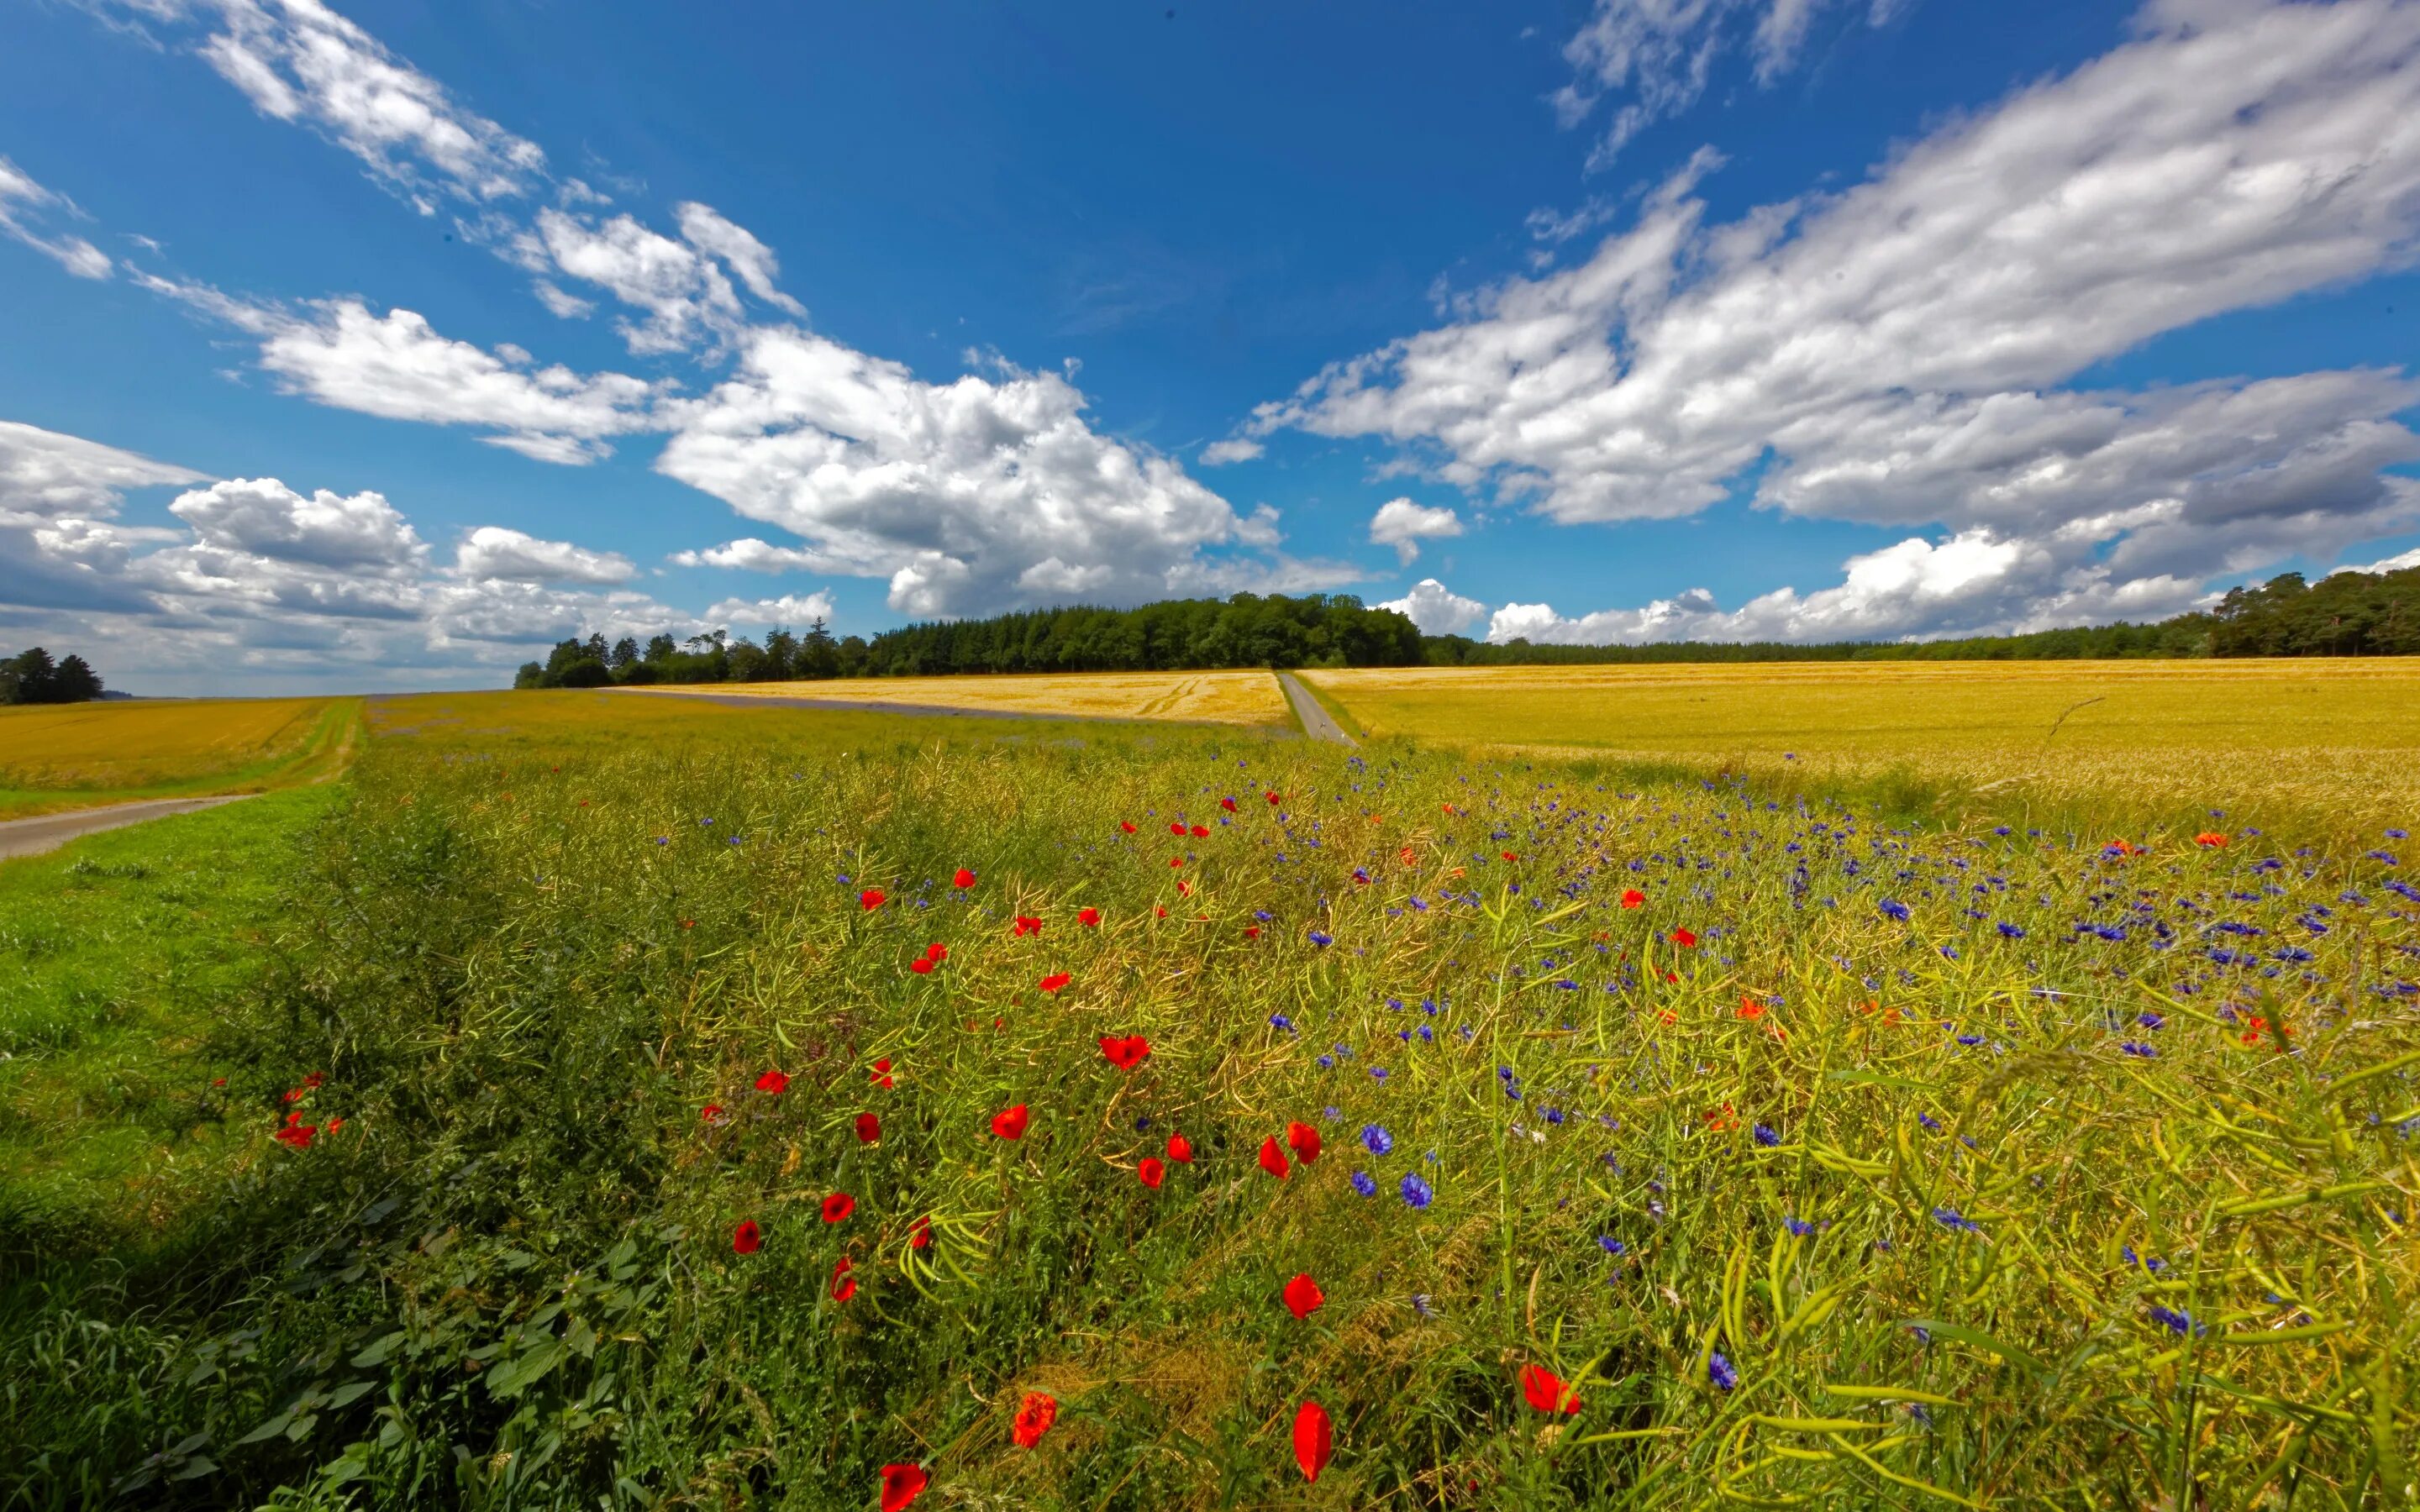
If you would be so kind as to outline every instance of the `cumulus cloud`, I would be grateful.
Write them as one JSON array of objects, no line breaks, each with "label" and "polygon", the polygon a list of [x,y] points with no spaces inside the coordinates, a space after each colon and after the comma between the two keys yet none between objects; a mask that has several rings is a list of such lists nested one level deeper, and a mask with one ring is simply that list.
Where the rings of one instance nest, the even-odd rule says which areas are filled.
[{"label": "cumulus cloud", "polygon": [[[1816,16],[1840,0],[1596,0],[1589,16],[1561,50],[1575,78],[1550,98],[1562,126],[1578,127],[1608,96],[1619,100],[1609,126],[1588,158],[1590,173],[1608,167],[1638,131],[1693,107],[1705,91],[1716,62],[1744,44],[1752,57],[1756,83],[1768,86],[1795,63]],[[1857,0],[1868,23],[1885,23],[1900,8],[1899,0]]]},{"label": "cumulus cloud", "polygon": [[1406,496],[1387,501],[1375,512],[1370,523],[1369,537],[1373,543],[1394,546],[1401,563],[1406,565],[1418,557],[1419,540],[1460,536],[1465,531],[1457,513],[1452,508],[1418,505]]},{"label": "cumulus cloud", "polygon": [[784,594],[775,598],[750,600],[729,598],[717,603],[707,610],[706,619],[746,626],[799,626],[831,619],[835,609],[830,593],[818,591],[805,595]]},{"label": "cumulus cloud", "polygon": [[137,487],[189,485],[205,481],[205,474],[103,444],[15,422],[0,421],[0,519],[23,523],[75,517],[105,519],[116,516],[125,490]]},{"label": "cumulus cloud", "polygon": [[1485,603],[1453,594],[1436,579],[1424,579],[1414,586],[1403,598],[1381,602],[1375,607],[1404,613],[1422,633],[1433,635],[1465,634],[1490,617]]},{"label": "cumulus cloud", "polygon": [[14,422],[0,421],[0,608],[141,613],[154,607],[148,595],[122,579],[123,566],[137,547],[178,532],[130,529],[113,523],[127,489],[204,482],[204,474],[102,444]]},{"label": "cumulus cloud", "polygon": [[670,560],[683,566],[707,566],[770,573],[793,570],[825,571],[836,570],[830,559],[816,551],[795,548],[777,547],[754,537],[745,537],[713,548],[675,552]]},{"label": "cumulus cloud", "polygon": [[454,571],[461,578],[509,579],[530,582],[624,583],[636,574],[634,563],[617,553],[593,551],[567,542],[540,539],[508,528],[483,525],[469,532],[458,545]]},{"label": "cumulus cloud", "polygon": [[44,188],[5,156],[0,156],[0,236],[15,240],[54,260],[72,276],[96,280],[108,278],[114,267],[112,260],[85,238],[62,233],[46,234],[41,225],[51,218],[74,219],[82,214],[69,198]]},{"label": "cumulus cloud", "polygon": [[2420,568],[2420,547],[2365,564],[2340,566],[2332,570],[2332,574],[2337,572],[2357,572],[2374,575]]},{"label": "cumulus cloud", "polygon": [[345,497],[322,488],[306,498],[275,479],[236,478],[182,494],[169,505],[169,511],[191,525],[204,546],[291,563],[328,568],[414,569],[427,555],[427,548],[407,520],[379,493],[367,490]]},{"label": "cumulus cloud", "polygon": [[936,385],[917,380],[908,369],[792,327],[752,329],[739,349],[737,375],[702,399],[665,402],[677,428],[658,463],[659,470],[801,538],[830,570],[889,578],[891,608],[913,615],[953,615],[1069,598],[1129,602],[1163,595],[1190,581],[1294,581],[1306,568],[1280,558],[1218,557],[1221,548],[1275,547],[1274,511],[1245,517],[1167,457],[1096,434],[1083,419],[1084,396],[1061,375],[995,364],[994,373]]},{"label": "cumulus cloud", "polygon": [[[1993,606],[1988,594],[1871,596],[1845,582],[1781,618],[1803,634],[1845,624],[1834,610],[1869,604],[1869,625],[1915,633],[2029,623],[2057,605],[2079,616],[2137,597],[2176,603],[2168,584],[2272,562],[2309,535],[2344,545],[2397,530],[2412,505],[2410,481],[2379,471],[2415,456],[2415,438],[2395,416],[2416,399],[2402,373],[2349,370],[2144,393],[2060,391],[2055,384],[2164,331],[2410,264],[2420,248],[2420,8],[2387,0],[2279,7],[2230,0],[2160,0],[2140,15],[2136,40],[1913,144],[1855,188],[1761,208],[1730,224],[1709,225],[1689,170],[1643,201],[1633,224],[1569,271],[1508,281],[1458,301],[1453,322],[1329,368],[1251,425],[1394,440],[1447,481],[1520,500],[1562,524],[1688,515],[1730,495],[1753,471],[1760,506],[1891,525],[1946,527],[1962,553],[1987,541],[2038,564],[2039,602]],[[1599,625],[1608,634],[1651,635],[1670,614],[1638,609]],[[1918,538],[1902,545],[1912,561],[1944,547]]]}]

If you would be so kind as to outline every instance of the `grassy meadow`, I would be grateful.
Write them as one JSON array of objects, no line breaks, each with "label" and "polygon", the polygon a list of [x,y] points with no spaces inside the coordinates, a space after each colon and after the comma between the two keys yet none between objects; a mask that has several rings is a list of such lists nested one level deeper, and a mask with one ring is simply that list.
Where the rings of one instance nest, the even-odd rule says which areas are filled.
[{"label": "grassy meadow", "polygon": [[0,707],[0,820],[132,800],[261,791],[330,777],[343,769],[358,730],[362,702],[359,699],[267,699],[257,700],[132,701]]},{"label": "grassy meadow", "polygon": [[1884,778],[1961,798],[1978,815],[2028,803],[2046,820],[2091,825],[2102,816],[2185,822],[2209,807],[2245,810],[2240,817],[2356,834],[2420,811],[2420,665],[2396,658],[2266,660],[1750,664],[1321,670],[1302,673],[1351,729],[1482,748],[1711,764],[1792,783],[1866,784]]},{"label": "grassy meadow", "polygon": [[[2197,813],[2053,828],[1953,784],[1825,787],[1821,773],[1714,770],[1731,741],[1674,736],[1687,696],[1637,711],[1659,740],[1559,755],[1470,749],[1558,697],[1518,691],[1479,730],[1329,675],[1322,688],[1378,736],[1352,752],[1264,728],[938,719],[589,692],[380,699],[346,781],[118,833],[0,872],[12,909],[44,909],[0,988],[11,1100],[0,1215],[0,1507],[874,1507],[882,1490],[951,1508],[1926,1506],[2353,1508],[2419,1498],[2420,903],[2407,822],[2293,831]],[[198,820],[230,858],[222,897],[150,888]],[[2359,748],[2404,716],[2383,689],[2303,732]],[[226,947],[206,972],[151,951],[180,906]],[[1894,731],[1949,728],[1947,694],[1907,684]],[[2131,758],[2149,782],[2182,743]],[[1782,750],[1851,752],[1791,729]]]}]

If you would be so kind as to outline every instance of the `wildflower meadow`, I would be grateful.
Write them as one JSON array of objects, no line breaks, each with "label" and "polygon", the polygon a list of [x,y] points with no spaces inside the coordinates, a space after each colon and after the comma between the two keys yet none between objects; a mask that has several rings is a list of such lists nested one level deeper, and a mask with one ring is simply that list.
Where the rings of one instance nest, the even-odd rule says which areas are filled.
[{"label": "wildflower meadow", "polygon": [[1039,1507],[2382,1506],[2413,1499],[2420,1284],[2420,848],[2397,825],[2321,847],[2201,809],[2091,831],[1873,803],[1680,766],[1487,759],[1391,739],[1349,751],[1261,733],[737,714],[638,738],[604,716],[515,733],[504,705],[488,719],[389,717],[302,847],[282,922],[255,979],[212,999],[175,1056],[190,1146],[173,1141],[139,1213],[10,1211],[0,1502],[9,1505]]}]

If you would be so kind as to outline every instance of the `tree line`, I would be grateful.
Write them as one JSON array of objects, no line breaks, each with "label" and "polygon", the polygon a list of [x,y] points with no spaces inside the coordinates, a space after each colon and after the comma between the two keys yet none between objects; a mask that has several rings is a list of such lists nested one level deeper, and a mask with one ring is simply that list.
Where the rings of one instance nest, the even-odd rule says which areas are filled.
[{"label": "tree line", "polygon": [[2313,584],[2295,572],[2230,590],[2217,605],[2163,621],[1916,642],[1691,642],[1589,646],[1481,641],[1458,635],[1424,636],[1398,610],[1368,607],[1351,594],[1259,595],[1153,603],[1129,609],[1075,607],[1021,611],[976,620],[915,624],[863,638],[834,639],[820,619],[800,634],[776,628],[760,644],[719,631],[677,643],[670,635],[608,644],[601,636],[560,641],[546,662],[525,664],[515,687],[536,687],[1008,672],[1373,666],[1838,661],[2105,659],[2420,655],[2420,567],[2381,574],[2338,572]]},{"label": "tree line", "polygon": [[77,702],[101,699],[105,692],[100,677],[80,655],[70,654],[55,662],[46,649],[38,646],[0,661],[0,704],[32,704]]}]

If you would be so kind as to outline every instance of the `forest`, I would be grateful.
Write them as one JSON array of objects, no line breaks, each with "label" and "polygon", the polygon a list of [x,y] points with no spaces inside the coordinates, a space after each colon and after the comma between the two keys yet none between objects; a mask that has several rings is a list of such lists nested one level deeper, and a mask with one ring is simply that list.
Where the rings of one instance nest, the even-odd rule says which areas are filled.
[{"label": "forest", "polygon": [[682,642],[659,633],[643,646],[630,637],[609,644],[600,634],[559,642],[545,662],[525,663],[514,686],[538,687],[1010,672],[1372,666],[1900,660],[2017,660],[2392,656],[2420,654],[2420,566],[2383,574],[2338,572],[2311,584],[2298,572],[2231,589],[2212,607],[2160,622],[2055,629],[2019,635],[1909,641],[1662,643],[1591,646],[1482,641],[1457,635],[1423,636],[1404,615],[1347,594],[1257,595],[1157,602],[1128,609],[1074,607],[1020,611],[982,619],[914,624],[864,638],[834,638],[820,619],[799,633],[777,627],[760,643],[718,631]]}]

